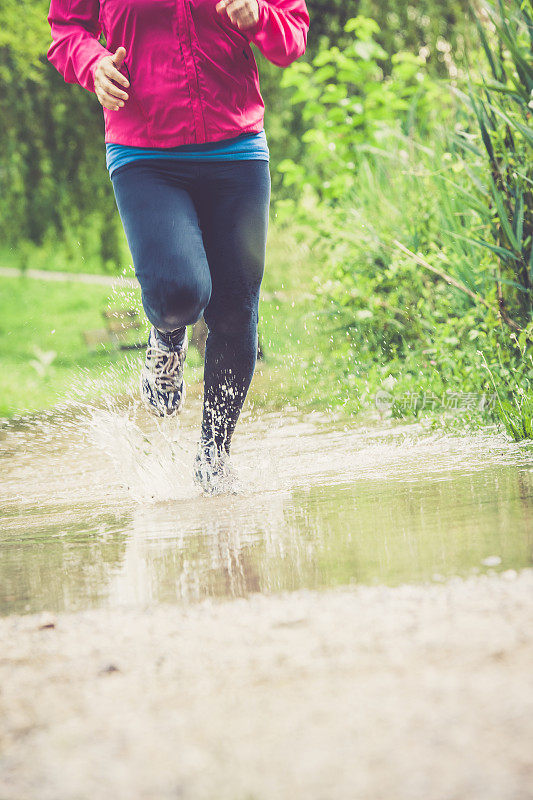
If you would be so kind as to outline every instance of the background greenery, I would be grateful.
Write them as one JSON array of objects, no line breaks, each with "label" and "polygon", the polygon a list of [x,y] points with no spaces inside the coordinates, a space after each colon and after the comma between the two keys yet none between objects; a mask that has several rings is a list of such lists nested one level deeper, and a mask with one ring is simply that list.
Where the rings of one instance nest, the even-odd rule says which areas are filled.
[{"label": "background greenery", "polygon": [[[376,392],[386,390],[393,415],[439,415],[451,397],[472,398],[457,419],[481,424],[500,417],[513,438],[531,437],[532,326],[532,21],[531,0],[499,0],[470,4],[462,0],[398,0],[392,3],[363,0],[308,0],[311,24],[306,55],[283,71],[257,55],[266,107],[265,125],[270,146],[273,198],[261,326],[267,366],[277,377],[255,391],[255,402],[319,407],[356,413],[374,402]],[[117,274],[132,271],[105,164],[102,113],[95,96],[65,82],[44,58],[50,40],[45,0],[3,0],[0,15],[0,266]],[[122,356],[106,351],[89,354],[80,332],[95,325],[109,299],[105,289],[64,285],[0,278],[0,353],[3,378],[0,390],[0,413],[9,414],[54,403],[66,395],[76,374],[78,391],[95,386],[88,378],[116,365],[120,377]],[[31,367],[39,353],[56,352],[50,366]],[[496,392],[500,400],[495,405],[473,402]],[[56,330],[53,348],[45,331]],[[201,361],[190,364],[201,375]]]}]

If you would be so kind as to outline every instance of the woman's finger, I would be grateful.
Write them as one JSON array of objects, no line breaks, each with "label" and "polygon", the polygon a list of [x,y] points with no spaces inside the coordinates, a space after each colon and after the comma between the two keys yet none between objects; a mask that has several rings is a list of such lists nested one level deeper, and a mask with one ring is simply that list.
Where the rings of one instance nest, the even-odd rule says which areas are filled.
[{"label": "woman's finger", "polygon": [[236,14],[241,8],[246,7],[246,0],[225,0],[225,4],[224,9],[225,7],[226,12],[230,18]]},{"label": "woman's finger", "polygon": [[102,106],[110,110],[117,110],[124,105],[123,101],[113,97],[107,93],[100,90],[97,95],[98,99]]},{"label": "woman's finger", "polygon": [[109,59],[104,65],[104,71],[106,76],[112,80],[127,88],[130,86],[129,82],[125,76],[124,77]]},{"label": "woman's finger", "polygon": [[116,103],[116,101],[114,101],[110,98],[106,96],[105,96],[100,100],[102,106],[105,108],[109,110],[114,110],[114,111],[118,110],[121,106]]},{"label": "woman's finger", "polygon": [[241,29],[252,27],[256,20],[256,16],[254,13],[249,0],[225,0],[226,3],[225,8],[227,14],[232,24]]},{"label": "woman's finger", "polygon": [[112,57],[113,62],[119,71],[125,59],[126,53],[126,49],[122,46],[120,46]]},{"label": "woman's finger", "polygon": [[127,100],[129,98],[128,94],[121,89],[115,86],[111,81],[104,77],[100,82],[100,86],[103,91],[112,96],[123,100]]}]

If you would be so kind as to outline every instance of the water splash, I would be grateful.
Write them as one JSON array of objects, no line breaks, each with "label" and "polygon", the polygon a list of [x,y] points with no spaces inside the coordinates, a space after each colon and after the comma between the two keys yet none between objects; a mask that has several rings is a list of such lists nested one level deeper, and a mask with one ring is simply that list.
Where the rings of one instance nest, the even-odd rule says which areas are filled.
[{"label": "water splash", "polygon": [[96,408],[91,410],[87,431],[95,446],[105,453],[111,461],[122,486],[129,492],[133,500],[138,503],[186,499],[199,494],[191,478],[191,450],[194,445],[189,431],[185,432],[179,419],[172,418],[161,422],[156,419],[148,421],[133,401],[129,407],[119,413],[109,408]]},{"label": "water splash", "polygon": [[513,443],[494,431],[458,436],[430,430],[421,423],[371,422],[349,425],[326,414],[263,413],[245,410],[234,438],[231,456],[243,485],[240,494],[201,495],[191,476],[200,431],[201,397],[191,397],[180,417],[160,420],[149,416],[137,398],[107,399],[9,422],[0,430],[0,546],[0,611],[72,608],[85,605],[160,602],[192,602],[205,597],[245,596],[250,593],[345,584],[355,581],[392,583],[493,569],[517,569],[531,562],[530,522],[533,491],[533,464],[531,443]]}]

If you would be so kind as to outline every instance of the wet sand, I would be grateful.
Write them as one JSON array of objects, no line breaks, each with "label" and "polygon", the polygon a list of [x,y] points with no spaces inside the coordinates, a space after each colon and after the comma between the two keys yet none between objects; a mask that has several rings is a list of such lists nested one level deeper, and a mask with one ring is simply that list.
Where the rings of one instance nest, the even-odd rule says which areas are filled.
[{"label": "wet sand", "polygon": [[533,797],[533,569],[423,585],[363,586],[337,590],[296,592],[184,607],[161,605],[139,609],[94,609],[73,614],[14,616],[0,619],[0,800],[422,800],[525,800]]}]

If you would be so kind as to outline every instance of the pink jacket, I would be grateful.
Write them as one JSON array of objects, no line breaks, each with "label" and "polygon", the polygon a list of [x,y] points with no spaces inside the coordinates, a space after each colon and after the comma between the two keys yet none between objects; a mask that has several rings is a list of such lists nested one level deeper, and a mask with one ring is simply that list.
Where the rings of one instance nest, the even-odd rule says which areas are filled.
[{"label": "pink jacket", "polygon": [[[242,132],[259,132],[263,126],[264,103],[260,92],[258,70],[250,44],[254,43],[267,59],[281,67],[287,66],[305,52],[309,19],[305,0],[259,0],[259,20],[254,28],[244,31],[234,28],[225,12],[222,16],[215,9],[218,0],[52,0],[48,16],[53,40],[46,56],[69,83],[77,83],[94,92],[94,70],[100,59],[123,45],[127,51],[122,71],[130,81],[129,98],[117,111],[103,109],[105,122],[105,141],[134,146],[165,147],[214,141],[234,136]],[[102,30],[106,39],[107,49],[98,42]]]}]

